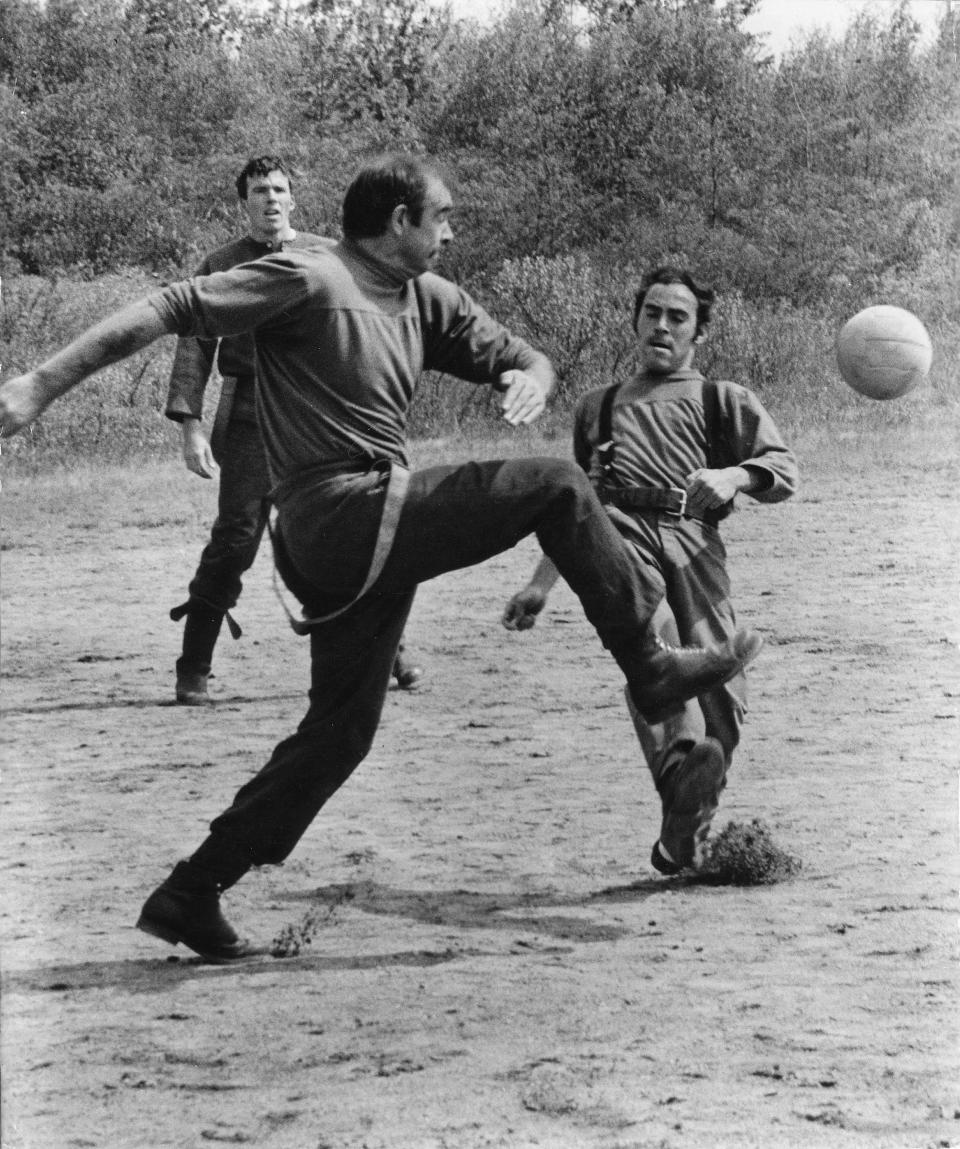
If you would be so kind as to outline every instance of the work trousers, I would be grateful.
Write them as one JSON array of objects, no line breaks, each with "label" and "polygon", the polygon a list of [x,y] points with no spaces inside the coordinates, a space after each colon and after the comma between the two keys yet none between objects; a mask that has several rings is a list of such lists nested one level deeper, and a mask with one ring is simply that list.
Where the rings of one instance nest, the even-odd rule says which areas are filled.
[{"label": "work trousers", "polygon": [[[652,623],[655,630],[670,645],[718,646],[735,635],[736,621],[730,598],[730,582],[726,566],[726,551],[718,529],[701,521],[654,513],[641,512],[631,515],[631,546],[646,575],[665,591]],[[746,710],[747,697],[745,676],[742,671],[727,683],[683,704],[682,710],[658,725],[647,723],[626,693],[628,707],[647,763],[656,783],[670,766],[706,735],[717,739],[723,748],[728,766],[739,740]]]},{"label": "work trousers", "polygon": [[267,505],[265,501],[271,486],[263,445],[257,424],[249,420],[232,418],[227,425],[222,445],[218,444],[217,459],[220,466],[218,513],[189,589],[190,599],[200,601],[219,613],[225,613],[236,605],[242,590],[242,576],[253,564],[263,535],[267,519]]},{"label": "work trousers", "polygon": [[[443,573],[483,562],[533,533],[581,601],[586,614],[630,681],[643,681],[646,662],[640,650],[663,590],[640,568],[577,465],[560,459],[525,459],[436,467],[413,473],[388,559],[372,589],[343,613],[311,630],[310,707],[295,733],[280,743],[259,773],[240,789],[230,807],[214,821],[202,853],[241,856],[251,864],[277,863],[285,859],[317,814],[368,753],[381,715],[393,662],[418,584]],[[280,532],[296,569],[295,590],[314,614],[329,611],[362,586],[376,536],[386,483],[386,476],[373,472],[297,491],[279,504]],[[491,587],[492,610],[503,591]]]}]

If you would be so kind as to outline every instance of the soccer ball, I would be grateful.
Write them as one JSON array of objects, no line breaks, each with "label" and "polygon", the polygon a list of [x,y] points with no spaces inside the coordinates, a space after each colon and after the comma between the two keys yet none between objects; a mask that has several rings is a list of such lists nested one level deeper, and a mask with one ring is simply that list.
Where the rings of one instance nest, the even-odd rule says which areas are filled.
[{"label": "soccer ball", "polygon": [[888,400],[901,397],[911,391],[928,373],[932,360],[932,344],[923,323],[909,311],[895,306],[878,305],[866,308],[855,315],[843,326],[837,338],[836,351],[840,374],[847,384],[862,395],[878,400]]}]

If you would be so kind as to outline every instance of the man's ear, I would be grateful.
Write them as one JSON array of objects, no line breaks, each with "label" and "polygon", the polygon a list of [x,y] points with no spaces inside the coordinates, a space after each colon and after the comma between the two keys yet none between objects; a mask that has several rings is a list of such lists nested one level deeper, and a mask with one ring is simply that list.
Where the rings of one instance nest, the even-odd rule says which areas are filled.
[{"label": "man's ear", "polygon": [[709,333],[707,325],[702,325],[693,340],[694,345],[699,345],[707,340]]},{"label": "man's ear", "polygon": [[396,206],[391,213],[390,222],[390,229],[395,235],[399,236],[403,233],[404,226],[409,216],[409,210],[407,204],[401,203]]}]

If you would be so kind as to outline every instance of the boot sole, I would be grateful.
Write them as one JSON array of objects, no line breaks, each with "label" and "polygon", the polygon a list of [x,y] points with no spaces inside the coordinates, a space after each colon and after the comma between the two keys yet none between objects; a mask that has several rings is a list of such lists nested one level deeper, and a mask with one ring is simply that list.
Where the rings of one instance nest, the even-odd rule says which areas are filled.
[{"label": "boot sole", "polygon": [[[719,796],[723,788],[726,769],[725,757],[721,745],[712,738],[696,745],[678,769],[684,771],[677,788],[678,792],[661,828],[661,836],[654,848],[653,865],[663,874],[677,873],[682,869],[695,868],[701,850],[719,802]],[[667,847],[671,857],[680,859],[674,863],[676,869],[670,871],[668,861],[660,856],[657,847],[664,836],[664,827],[669,821],[679,829],[690,831],[671,834],[678,842],[673,848]]]},{"label": "boot sole", "polygon": [[269,952],[264,948],[255,948],[242,942],[238,943],[239,948],[236,952],[226,953],[222,951],[213,951],[195,946],[186,939],[180,931],[141,914],[136,923],[136,928],[145,933],[175,946],[181,943],[205,961],[214,964],[224,964],[252,957],[262,956]]}]

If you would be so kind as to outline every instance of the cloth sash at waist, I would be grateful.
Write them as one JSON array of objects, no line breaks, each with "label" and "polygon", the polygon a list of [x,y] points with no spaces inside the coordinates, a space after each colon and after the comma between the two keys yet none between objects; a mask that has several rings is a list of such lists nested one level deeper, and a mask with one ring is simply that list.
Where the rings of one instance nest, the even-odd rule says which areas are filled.
[{"label": "cloth sash at waist", "polygon": [[[292,614],[280,594],[276,569],[282,562],[283,544],[274,524],[270,522],[270,535],[274,550],[274,585],[293,630],[300,635],[308,634],[310,630],[339,616],[349,609],[367,593],[378,579],[390,554],[409,484],[410,470],[400,463],[379,460],[372,469],[389,471],[378,530],[368,569],[361,588],[350,600],[331,611],[318,614],[304,608],[302,617],[298,619]],[[276,502],[282,501],[292,490],[349,470],[342,465],[324,465],[300,473],[277,485],[271,493],[271,498]]]}]

